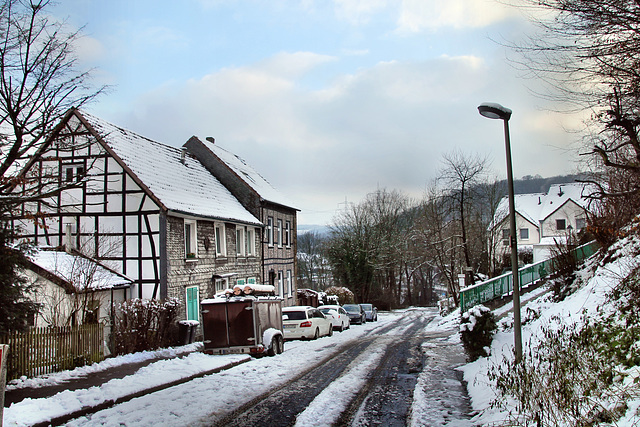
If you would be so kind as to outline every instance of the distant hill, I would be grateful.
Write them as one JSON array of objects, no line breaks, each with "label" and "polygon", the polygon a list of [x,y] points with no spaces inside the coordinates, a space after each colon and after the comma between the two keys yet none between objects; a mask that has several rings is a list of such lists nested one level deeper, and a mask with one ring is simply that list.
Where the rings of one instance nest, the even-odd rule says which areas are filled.
[{"label": "distant hill", "polygon": [[[574,174],[572,175],[564,175],[547,178],[543,178],[539,175],[533,176],[526,176],[521,179],[514,180],[514,194],[545,193],[549,190],[550,186],[554,184],[571,183],[576,182],[577,179],[584,178],[584,176],[579,174]],[[505,186],[505,196],[507,192],[506,187],[508,181],[504,180],[500,182]]]},{"label": "distant hill", "polygon": [[[539,175],[533,176],[526,176],[521,179],[514,179],[514,194],[547,193],[552,184],[572,183],[578,179],[584,178],[584,175],[576,174],[570,174],[544,178]],[[298,224],[297,234],[300,235],[313,231],[324,237],[329,235],[329,226],[325,225],[312,225]],[[507,196],[507,179],[499,181],[499,183],[503,190],[504,196]]]},{"label": "distant hill", "polygon": [[297,234],[300,235],[310,232],[314,232],[318,234],[323,237],[329,235],[329,226],[323,225],[308,225],[298,224],[297,229]]}]

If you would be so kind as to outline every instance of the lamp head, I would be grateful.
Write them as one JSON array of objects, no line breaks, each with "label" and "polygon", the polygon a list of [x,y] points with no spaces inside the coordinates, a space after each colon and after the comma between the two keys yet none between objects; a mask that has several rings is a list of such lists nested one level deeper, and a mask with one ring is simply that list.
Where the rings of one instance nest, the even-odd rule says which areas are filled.
[{"label": "lamp head", "polygon": [[507,121],[510,119],[512,112],[509,108],[503,107],[502,105],[495,103],[482,103],[478,108],[479,113],[483,116],[488,118],[495,119],[501,119]]}]

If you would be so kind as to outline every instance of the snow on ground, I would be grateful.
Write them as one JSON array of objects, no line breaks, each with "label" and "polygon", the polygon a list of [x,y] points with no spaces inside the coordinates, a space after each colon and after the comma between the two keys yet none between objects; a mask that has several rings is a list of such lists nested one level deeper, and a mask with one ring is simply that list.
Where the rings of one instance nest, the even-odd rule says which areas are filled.
[{"label": "snow on ground", "polygon": [[[144,396],[97,413],[88,418],[74,420],[68,425],[119,425],[125,419],[127,426],[170,425],[206,425],[210,414],[222,414],[237,408],[241,404],[290,379],[331,354],[337,346],[362,336],[366,333],[402,317],[402,313],[379,313],[379,321],[351,327],[349,330],[313,341],[286,341],[284,354],[254,360],[244,355],[217,356],[196,352],[184,357],[155,362],[127,378],[111,380],[100,387],[63,392],[47,399],[27,399],[4,409],[4,426],[27,426],[69,413],[84,406],[93,405],[130,394],[153,385],[192,375],[197,371],[201,372],[244,358],[250,360],[233,368],[155,393],[151,396]],[[46,381],[50,382],[63,381],[65,377],[81,375],[68,372],[49,376]],[[357,380],[367,373],[355,368],[346,378]],[[101,363],[107,364],[125,363],[125,359],[114,358]],[[325,398],[315,400],[313,405],[328,405]],[[91,369],[100,370],[100,363]],[[406,327],[400,322],[398,327]],[[137,357],[132,355],[127,361]]]},{"label": "snow on ground", "polygon": [[[409,326],[401,320],[407,311],[400,310],[389,313],[381,311],[378,322],[354,326],[349,330],[313,341],[287,341],[284,354],[254,360],[243,355],[215,356],[194,352],[198,347],[162,350],[164,356],[172,356],[171,352],[187,351],[191,353],[184,357],[155,362],[128,378],[109,381],[102,386],[86,390],[66,391],[47,399],[28,399],[4,409],[4,426],[27,426],[67,413],[84,406],[93,405],[155,385],[159,379],[166,382],[245,358],[247,362],[232,368],[136,399],[99,412],[90,417],[71,421],[70,426],[96,425],[119,426],[124,420],[127,426],[168,425],[208,425],[211,421],[210,417],[229,412],[273,387],[280,385],[327,357],[338,347],[390,322],[397,322],[396,332],[404,330]],[[597,270],[593,277],[584,272],[584,286],[561,303],[552,303],[542,289],[523,298],[523,345],[530,345],[536,342],[538,332],[549,323],[550,316],[559,315],[566,321],[578,321],[584,309],[592,313],[604,302],[606,293],[629,270],[640,263],[640,259],[630,256],[621,248],[619,258],[614,262]],[[506,316],[500,323],[506,327],[495,334],[490,357],[463,364],[459,368],[463,375],[475,417],[467,421],[452,419],[446,423],[453,426],[485,425],[502,421],[506,415],[489,408],[494,394],[486,374],[489,366],[502,360],[503,356],[511,354],[513,345],[512,315],[509,305],[495,312]],[[344,374],[317,397],[297,419],[297,426],[318,425],[318,419],[332,420],[343,410],[382,356],[386,345],[379,340],[370,350],[355,360]],[[435,412],[459,403],[464,397],[464,391],[457,390],[461,384],[449,379],[449,395],[438,396],[440,408],[435,410],[432,404],[434,397],[426,394],[431,367],[427,365],[419,377],[414,394],[411,425],[420,425],[422,421],[452,415]],[[62,382],[66,379],[106,369],[112,366],[157,357],[158,352],[146,352],[106,360],[102,363],[37,379],[23,380],[10,384],[14,388]],[[456,311],[443,319],[437,315],[424,332],[450,332],[449,336],[425,342],[422,349],[428,357],[437,345],[448,345],[453,353],[461,348],[457,331],[460,313]],[[640,399],[629,402],[628,416],[618,425],[636,425],[638,421],[635,411],[640,407]],[[542,313],[538,319],[527,321],[527,309]]]},{"label": "snow on ground", "polygon": [[89,374],[101,372],[120,365],[142,362],[159,357],[172,358],[191,353],[202,348],[202,343],[196,343],[174,348],[168,348],[155,351],[147,351],[119,356],[107,359],[101,362],[61,372],[54,373],[33,378],[22,377],[22,378],[10,381],[6,386],[6,390],[11,390],[23,388],[32,388],[58,384],[74,379],[87,376]]},{"label": "snow on ground", "polygon": [[[630,255],[629,245],[620,244],[619,256],[614,262],[598,268],[592,276],[588,267],[579,272],[584,284],[583,286],[560,303],[552,303],[547,296],[540,293],[539,297],[524,301],[521,311],[523,321],[522,332],[523,354],[527,345],[535,345],[542,328],[552,326],[551,317],[558,316],[566,323],[579,322],[584,312],[595,314],[598,308],[602,306],[606,299],[606,294],[624,277],[633,269],[640,264],[640,257]],[[512,358],[513,346],[513,307],[511,303],[496,312],[498,314],[509,312],[501,324],[507,326],[507,330],[499,330],[494,337],[491,349],[491,356],[461,366],[473,409],[479,413],[472,419],[473,425],[488,425],[506,420],[506,414],[490,409],[490,403],[496,397],[487,375],[489,366],[498,364],[505,357]],[[627,418],[620,421],[617,425],[640,425],[640,420],[635,412],[640,404],[640,398],[630,402]],[[538,318],[527,323],[526,319],[528,310],[534,310],[542,315]],[[459,314],[454,314],[455,319],[459,318]]]},{"label": "snow on ground", "polygon": [[366,383],[367,379],[367,374],[377,366],[382,358],[387,348],[386,342],[369,351],[364,352],[350,363],[345,372],[341,377],[334,381],[319,394],[309,405],[306,410],[299,414],[296,419],[295,427],[313,426],[317,427],[328,426],[332,426],[338,419],[345,408],[346,404],[352,400]]}]

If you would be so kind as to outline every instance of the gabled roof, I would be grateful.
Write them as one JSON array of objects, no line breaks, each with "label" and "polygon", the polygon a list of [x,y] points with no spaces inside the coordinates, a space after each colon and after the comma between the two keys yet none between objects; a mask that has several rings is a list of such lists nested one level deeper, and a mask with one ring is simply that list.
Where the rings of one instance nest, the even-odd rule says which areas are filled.
[{"label": "gabled roof", "polygon": [[158,201],[169,211],[203,217],[260,225],[260,221],[242,206],[238,200],[195,158],[186,153],[182,161],[183,150],[150,139],[107,122],[89,114],[76,111],[75,114],[116,157],[152,195]]},{"label": "gabled roof", "polygon": [[[515,208],[516,212],[533,224],[537,226],[547,218],[567,203],[571,201],[588,211],[588,206],[589,200],[583,197],[584,192],[589,191],[587,185],[582,183],[567,183],[565,184],[557,184],[551,185],[548,193],[540,193],[520,194],[514,196]],[[499,225],[504,219],[508,217],[509,212],[508,197],[504,197],[499,204],[489,228],[493,228]]]},{"label": "gabled roof", "polygon": [[299,210],[293,205],[291,201],[274,188],[267,180],[248,164],[245,160],[221,147],[217,144],[207,140],[205,141],[200,141],[207,149],[223,163],[249,187],[262,199],[266,201],[294,209]]},{"label": "gabled roof", "polygon": [[106,267],[94,260],[78,255],[70,254],[64,251],[46,250],[37,250],[31,259],[32,269],[37,273],[57,283],[71,291],[80,292],[104,290],[116,288],[121,288],[130,286],[133,280]]}]

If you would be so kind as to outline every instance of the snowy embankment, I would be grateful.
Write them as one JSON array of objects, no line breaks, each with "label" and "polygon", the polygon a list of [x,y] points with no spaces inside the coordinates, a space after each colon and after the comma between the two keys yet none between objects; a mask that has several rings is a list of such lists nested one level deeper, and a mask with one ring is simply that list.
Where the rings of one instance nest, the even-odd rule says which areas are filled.
[{"label": "snowy embankment", "polygon": [[[285,343],[285,352],[278,356],[253,359],[243,355],[216,356],[195,352],[181,358],[158,361],[121,380],[112,380],[99,387],[63,392],[46,399],[27,399],[4,409],[4,426],[28,426],[67,414],[86,406],[94,406],[121,396],[126,396],[160,382],[169,382],[179,376],[188,377],[196,371],[205,372],[216,366],[228,364],[239,358],[247,358],[247,362],[235,367],[164,390],[123,403],[92,415],[90,419],[84,418],[73,421],[67,425],[119,425],[126,420],[126,426],[171,425],[206,425],[211,423],[211,414],[221,414],[229,412],[273,387],[284,383],[330,355],[339,346],[402,317],[400,313],[380,313],[378,322],[354,326],[349,330],[313,341],[293,341]],[[332,408],[336,411],[340,410],[339,406],[348,402],[340,402],[337,407],[330,397],[321,395],[308,407],[309,411],[318,411],[312,407]],[[353,365],[351,371],[344,376],[344,381],[362,381],[367,372]],[[103,364],[131,363],[126,357],[110,359],[85,370],[104,370]],[[49,376],[47,382],[63,382],[65,378],[83,375],[73,371]],[[377,350],[371,353],[372,357],[361,361],[368,366],[375,365]],[[405,327],[400,321],[399,327]]]},{"label": "snowy embankment", "polygon": [[[579,322],[585,313],[593,315],[599,310],[613,310],[607,299],[607,294],[630,272],[640,265],[640,256],[635,255],[640,245],[634,238],[618,243],[618,252],[611,262],[603,266],[585,266],[579,273],[584,284],[581,288],[560,303],[551,302],[548,295],[543,295],[524,304],[521,310],[523,321],[522,331],[523,353],[527,351],[526,346],[535,346],[539,341],[543,329],[552,325],[551,319],[555,316],[562,318],[565,323]],[[512,358],[513,340],[513,317],[512,306],[501,309],[511,311],[499,325],[499,329],[494,338],[491,348],[491,356],[465,365],[460,368],[463,372],[473,409],[479,413],[472,420],[473,425],[489,425],[507,420],[508,414],[489,408],[496,395],[493,386],[487,376],[490,366],[498,365],[505,357]],[[627,402],[628,408],[626,415],[616,425],[638,425],[640,421],[639,409],[640,405],[640,396]],[[527,321],[527,313],[533,310],[541,315],[538,319]],[[637,367],[630,374],[629,381],[638,376]]]}]

